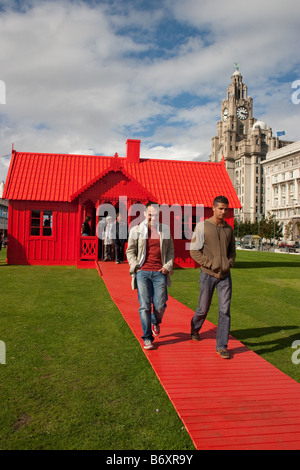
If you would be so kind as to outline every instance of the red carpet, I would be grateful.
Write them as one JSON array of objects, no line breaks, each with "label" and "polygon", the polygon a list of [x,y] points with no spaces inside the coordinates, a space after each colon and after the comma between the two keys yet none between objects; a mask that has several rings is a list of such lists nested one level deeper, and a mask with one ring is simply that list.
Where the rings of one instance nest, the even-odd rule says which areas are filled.
[{"label": "red carpet", "polygon": [[[234,338],[230,336],[229,349],[233,358],[229,360],[222,359],[215,353],[215,341],[216,327],[208,321],[205,322],[200,343],[190,340],[190,321],[194,312],[169,296],[168,304],[161,327],[161,334],[155,341],[155,349],[148,351],[143,350],[191,437],[196,449],[277,450],[300,450],[300,384],[295,381],[274,367]],[[99,263],[99,270],[111,296],[136,338],[142,343],[141,337],[142,333],[138,311],[137,292],[131,290],[128,264],[118,265],[112,263]]]}]

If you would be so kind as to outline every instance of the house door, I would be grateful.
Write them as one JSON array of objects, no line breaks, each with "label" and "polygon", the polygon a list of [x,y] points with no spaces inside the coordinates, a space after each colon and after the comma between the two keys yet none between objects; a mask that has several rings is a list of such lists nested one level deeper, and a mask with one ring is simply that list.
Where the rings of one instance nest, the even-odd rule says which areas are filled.
[{"label": "house door", "polygon": [[82,220],[81,226],[80,241],[80,262],[93,262],[97,261],[98,243],[96,233],[96,209],[92,203],[88,201],[83,205],[81,214]]}]

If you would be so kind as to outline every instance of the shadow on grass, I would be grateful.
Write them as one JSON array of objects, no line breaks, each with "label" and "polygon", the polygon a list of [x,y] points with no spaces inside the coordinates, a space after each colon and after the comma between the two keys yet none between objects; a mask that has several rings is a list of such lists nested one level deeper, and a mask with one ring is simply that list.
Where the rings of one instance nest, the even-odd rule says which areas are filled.
[{"label": "shadow on grass", "polygon": [[[300,329],[298,325],[293,325],[289,326],[280,326],[256,328],[250,329],[234,330],[230,332],[231,336],[237,339],[247,346],[254,350],[256,354],[261,354],[285,349],[291,347],[293,342],[300,339]],[[272,337],[269,339],[265,337],[269,335],[271,336],[278,334],[283,332],[284,336],[278,337]],[[297,330],[298,332],[292,335],[287,335],[287,330]],[[255,338],[261,338],[261,341],[251,341]]]},{"label": "shadow on grass", "polygon": [[267,268],[282,267],[280,268],[288,267],[297,268],[295,267],[300,267],[300,259],[299,257],[299,261],[292,262],[284,261],[253,261],[254,262],[249,261],[245,262],[241,261],[236,261],[233,269],[250,269],[263,268]]}]

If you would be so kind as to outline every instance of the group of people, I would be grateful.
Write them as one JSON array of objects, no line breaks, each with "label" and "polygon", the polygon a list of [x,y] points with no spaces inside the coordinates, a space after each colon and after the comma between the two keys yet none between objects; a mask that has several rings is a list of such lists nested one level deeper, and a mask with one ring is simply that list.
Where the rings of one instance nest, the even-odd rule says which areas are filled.
[{"label": "group of people", "polygon": [[[230,328],[230,307],[232,292],[232,286],[230,270],[234,263],[236,254],[235,249],[235,240],[232,227],[225,220],[229,203],[227,198],[223,196],[217,196],[213,203],[213,217],[197,224],[194,231],[190,249],[191,257],[201,266],[200,275],[200,281],[199,302],[191,322],[191,339],[197,341],[201,339],[200,332],[209,310],[215,288],[217,292],[219,303],[219,317],[216,340],[216,351],[223,359],[229,359],[228,343]],[[126,253],[132,278],[132,286],[137,289],[138,298],[140,307],[139,312],[143,334],[144,349],[152,349],[154,338],[160,335],[160,327],[167,304],[168,295],[167,288],[171,284],[170,277],[172,273],[174,260],[174,246],[169,227],[159,223],[159,214],[155,204],[149,203],[146,208],[144,221],[130,230],[128,241],[128,245]]]},{"label": "group of people", "polygon": [[[124,259],[124,254],[125,244],[127,240],[127,227],[125,223],[121,219],[121,215],[117,213],[115,222],[112,217],[108,216],[102,219],[102,224],[100,221],[100,227],[98,231],[99,238],[102,242],[103,253],[100,254],[104,261],[110,261],[115,257],[115,263],[119,264],[123,263]],[[87,215],[82,225],[82,236],[91,236],[91,229],[90,225],[91,217]]]},{"label": "group of people", "polygon": [[121,220],[121,215],[117,212],[115,224],[113,221],[111,216],[107,216],[105,220],[105,225],[103,231],[104,253],[104,261],[108,261],[112,260],[114,254],[116,264],[123,263],[124,257],[124,252],[125,244],[127,240],[127,227],[124,221]]}]

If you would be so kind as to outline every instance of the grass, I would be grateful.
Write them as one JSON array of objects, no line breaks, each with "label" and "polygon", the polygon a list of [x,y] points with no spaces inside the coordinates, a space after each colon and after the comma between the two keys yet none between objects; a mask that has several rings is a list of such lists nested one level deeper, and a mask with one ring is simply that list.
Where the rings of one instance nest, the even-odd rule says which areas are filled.
[{"label": "grass", "polygon": [[[0,450],[37,449],[174,450],[193,450],[193,444],[139,345],[111,299],[96,270],[79,270],[75,267],[5,266],[5,249],[0,254],[1,303],[0,339],[6,343],[6,365],[0,365]],[[238,251],[236,266],[232,271],[233,283],[232,318],[231,334],[296,380],[300,381],[300,366],[292,363],[292,342],[300,338],[299,315],[299,276],[300,258],[295,255]],[[175,270],[170,294],[193,309],[197,306],[199,270]],[[215,295],[208,319],[217,324],[217,299]]]},{"label": "grass", "polygon": [[[233,292],[231,307],[231,335],[239,340],[288,375],[300,382],[300,365],[292,364],[292,354],[296,351],[292,347],[292,343],[296,340],[300,340],[300,310],[299,306],[300,292],[300,259],[299,255],[243,251],[238,250],[235,266],[232,270]],[[172,287],[168,293],[194,310],[197,306],[198,296],[199,269],[194,270],[177,270],[172,280]],[[218,321],[218,303],[217,296],[215,293],[207,319],[216,325]]]},{"label": "grass", "polygon": [[0,339],[6,343],[6,365],[0,365],[0,450],[34,449],[103,449],[107,450],[140,449],[194,449],[193,444],[183,425],[136,340],[114,304],[96,270],[79,270],[74,267],[4,266],[2,249],[1,282],[1,308]]}]

